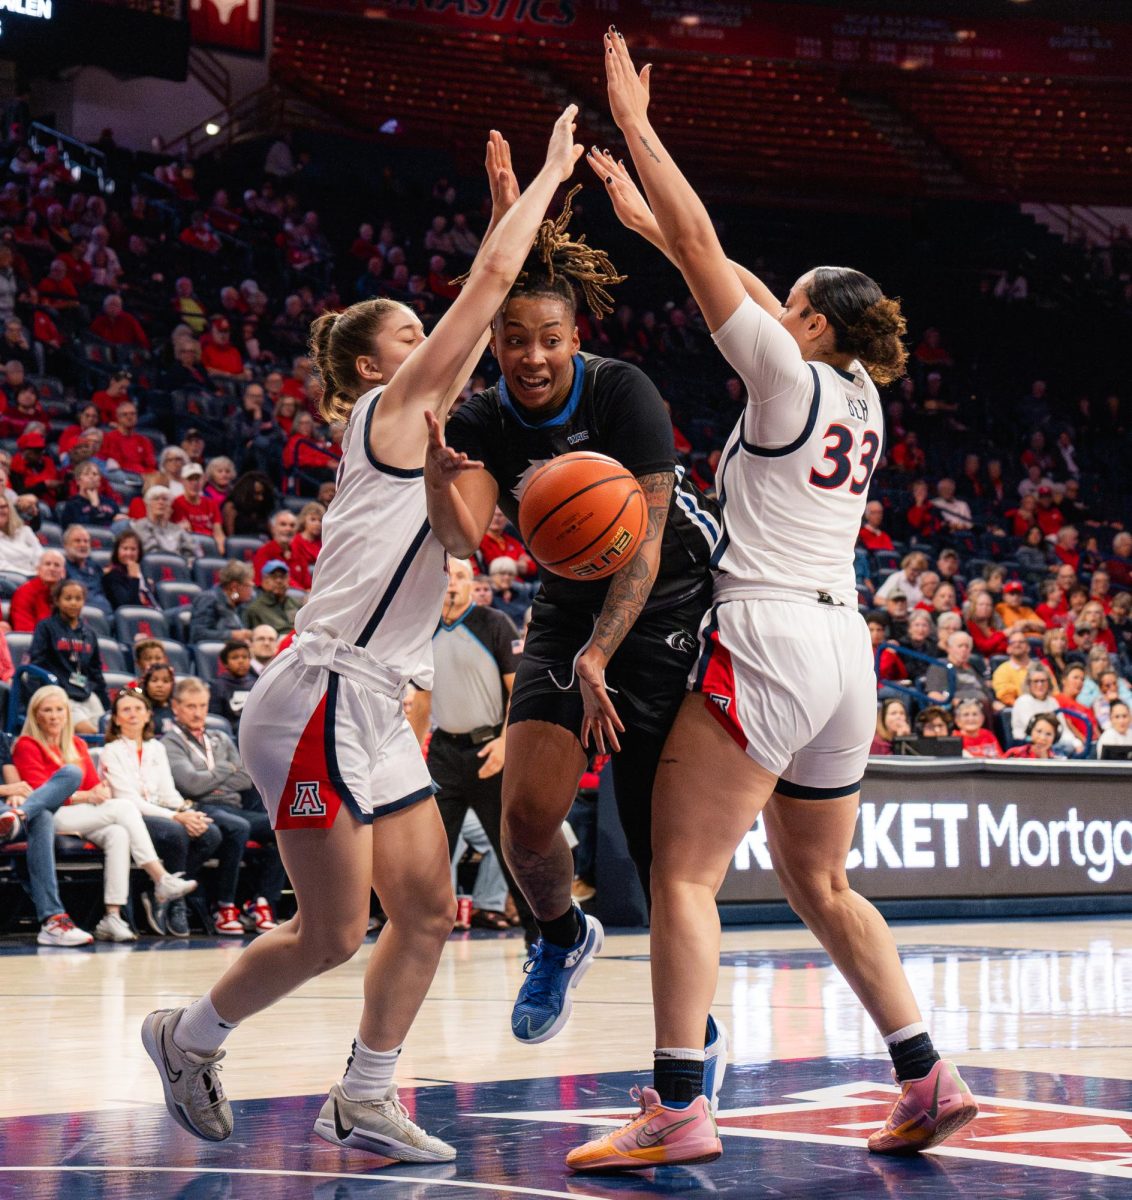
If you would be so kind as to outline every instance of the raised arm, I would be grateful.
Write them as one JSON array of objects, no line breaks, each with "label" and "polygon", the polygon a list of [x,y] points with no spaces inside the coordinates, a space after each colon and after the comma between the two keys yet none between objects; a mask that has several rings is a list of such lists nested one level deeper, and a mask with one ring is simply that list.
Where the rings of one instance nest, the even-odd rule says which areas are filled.
[{"label": "raised arm", "polygon": [[650,64],[637,74],[622,36],[612,29],[603,38],[608,92],[612,116],[624,135],[668,254],[683,275],[713,334],[733,315],[747,293],[726,258],[706,208],[663,146],[648,118]]},{"label": "raised arm", "polygon": [[[628,228],[647,240],[677,266],[676,260],[670,252],[654,215],[643,195],[637,187],[623,161],[616,160],[608,150],[600,150],[595,146],[586,154],[586,161],[605,185],[618,219]],[[781,312],[782,304],[765,283],[740,263],[727,259],[744,290],[766,313],[777,320]]]},{"label": "raised arm", "polygon": [[459,375],[520,271],[540,223],[558,185],[569,177],[583,148],[573,143],[575,105],[569,106],[555,123],[543,168],[502,219],[478,255],[463,291],[439,322],[431,335],[406,359],[383,394],[371,435],[383,461],[395,467],[418,467],[423,459],[427,433],[421,417],[427,409],[443,419],[447,400]]}]

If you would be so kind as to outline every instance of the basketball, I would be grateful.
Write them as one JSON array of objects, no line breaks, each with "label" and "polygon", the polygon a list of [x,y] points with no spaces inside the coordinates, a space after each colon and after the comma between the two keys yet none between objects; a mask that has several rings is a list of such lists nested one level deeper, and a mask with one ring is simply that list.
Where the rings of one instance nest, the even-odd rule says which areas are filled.
[{"label": "basketball", "polygon": [[558,456],[535,472],[526,485],[520,503],[519,522],[523,540],[538,563],[548,571],[568,579],[591,580],[605,578],[625,566],[638,551],[645,527],[646,509],[644,493],[637,479],[616,460],[593,452],[576,452]]}]

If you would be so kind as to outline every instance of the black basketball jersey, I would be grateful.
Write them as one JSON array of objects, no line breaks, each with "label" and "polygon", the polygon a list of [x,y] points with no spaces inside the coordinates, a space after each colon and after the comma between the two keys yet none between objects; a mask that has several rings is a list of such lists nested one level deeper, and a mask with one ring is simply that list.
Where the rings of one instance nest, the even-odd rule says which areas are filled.
[{"label": "black basketball jersey", "polygon": [[[468,399],[449,420],[445,433],[447,444],[484,463],[499,487],[499,506],[517,528],[521,491],[534,471],[554,457],[576,451],[594,451],[615,459],[638,477],[674,470],[676,479],[663,537],[659,572],[644,611],[655,611],[679,603],[695,593],[707,581],[710,559],[721,534],[718,508],[693,485],[676,461],[671,421],[658,390],[639,368],[621,361],[581,353],[574,356],[574,379],[570,393],[556,410],[533,414],[509,397],[505,381]],[[569,608],[600,611],[610,580],[573,581],[539,570],[546,599]]]}]

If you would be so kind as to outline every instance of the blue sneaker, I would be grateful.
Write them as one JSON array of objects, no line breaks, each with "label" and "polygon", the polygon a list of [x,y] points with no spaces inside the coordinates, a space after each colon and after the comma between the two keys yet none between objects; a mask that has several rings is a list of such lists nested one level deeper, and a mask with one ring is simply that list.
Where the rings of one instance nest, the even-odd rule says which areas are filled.
[{"label": "blue sneaker", "polygon": [[729,1040],[727,1029],[723,1024],[718,1022],[709,1014],[704,1063],[703,1094],[708,1097],[712,1114],[717,1112],[720,1092],[726,1069]]},{"label": "blue sneaker", "polygon": [[578,985],[593,959],[601,950],[604,938],[603,927],[598,920],[577,910],[586,931],[574,946],[564,949],[547,943],[541,937],[531,948],[523,970],[527,977],[520,990],[512,1014],[512,1032],[515,1038],[529,1044],[542,1043],[555,1036],[568,1021],[572,1007],[571,991]]}]

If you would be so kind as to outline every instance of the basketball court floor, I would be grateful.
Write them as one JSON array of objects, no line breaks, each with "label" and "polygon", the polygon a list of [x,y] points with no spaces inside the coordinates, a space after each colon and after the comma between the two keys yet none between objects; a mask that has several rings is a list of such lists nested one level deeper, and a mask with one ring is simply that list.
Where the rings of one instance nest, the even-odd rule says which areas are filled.
[{"label": "basketball court floor", "polygon": [[239,1029],[229,1041],[223,1079],[237,1116],[234,1138],[218,1146],[193,1139],[167,1119],[158,1079],[138,1040],[139,1021],[153,1007],[180,1005],[201,992],[240,949],[199,938],[77,951],[44,950],[20,941],[0,941],[0,1197],[26,1200],[484,1200],[489,1197],[867,1197],[1023,1197],[1027,1200],[1132,1197],[1132,919],[1049,920],[897,926],[902,955],[938,1045],[959,1063],[982,1106],[982,1115],[945,1146],[914,1161],[870,1157],[864,1139],[884,1118],[894,1094],[884,1047],[845,984],[804,929],[726,930],[723,968],[713,1012],[730,1026],[734,1051],[721,1096],[719,1122],[726,1153],[713,1164],[619,1176],[572,1176],[562,1165],[566,1150],[632,1110],[627,1092],[651,1062],[648,944],[643,934],[614,935],[579,989],[572,1020],[563,1033],[543,1046],[523,1047],[510,1036],[508,1014],[521,977],[522,941],[509,935],[454,936],[402,1058],[402,1097],[421,1124],[459,1147],[453,1165],[409,1167],[327,1145],[310,1132],[327,1087],[340,1074],[357,1019],[367,950]]}]

